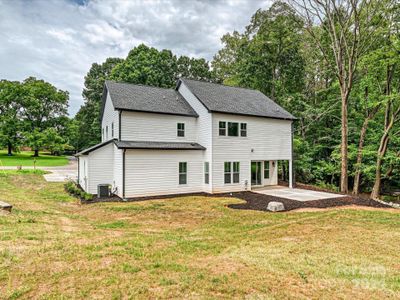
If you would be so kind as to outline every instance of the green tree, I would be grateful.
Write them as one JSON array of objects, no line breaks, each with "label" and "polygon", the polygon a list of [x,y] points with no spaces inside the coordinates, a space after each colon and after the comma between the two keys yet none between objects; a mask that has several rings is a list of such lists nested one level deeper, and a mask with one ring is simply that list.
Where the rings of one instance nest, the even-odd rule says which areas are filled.
[{"label": "green tree", "polygon": [[177,67],[176,60],[176,56],[172,54],[172,52],[168,50],[164,50],[158,51],[157,49],[141,44],[130,51],[126,59],[112,70],[110,78],[116,81],[127,82],[131,83],[148,85],[168,88],[175,86],[175,76]]},{"label": "green tree", "polygon": [[45,139],[44,134],[45,130],[52,127],[59,128],[62,117],[67,116],[68,98],[69,100],[68,92],[60,90],[55,87],[51,84],[42,80],[39,80],[33,77],[28,77],[22,84],[24,95],[21,108],[21,116],[24,122],[25,135],[28,137],[28,143],[34,150],[35,156],[39,156],[39,150],[43,147]]},{"label": "green tree", "polygon": [[[75,150],[86,148],[99,143],[101,139],[100,120],[100,113],[103,89],[105,80],[109,78],[112,70],[117,64],[123,62],[123,59],[117,58],[107,58],[106,61],[101,64],[93,63],[89,71],[85,77],[84,86],[82,94],[85,102],[81,107],[74,119],[75,120],[73,128],[71,126],[69,133],[73,142],[69,144],[75,147]],[[77,132],[71,132],[74,128]]]},{"label": "green tree", "polygon": [[0,146],[7,147],[9,156],[12,156],[12,151],[17,149],[21,142],[21,138],[22,124],[20,117],[20,112],[22,99],[23,95],[23,91],[19,82],[13,82],[5,80],[1,80],[0,83]]}]

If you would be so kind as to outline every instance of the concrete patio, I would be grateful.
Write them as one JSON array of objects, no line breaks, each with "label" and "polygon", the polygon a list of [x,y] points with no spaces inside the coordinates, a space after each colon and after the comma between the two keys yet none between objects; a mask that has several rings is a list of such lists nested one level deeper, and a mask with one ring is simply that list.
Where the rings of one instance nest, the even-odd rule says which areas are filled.
[{"label": "concrete patio", "polygon": [[293,200],[305,202],[306,201],[320,200],[325,199],[337,198],[346,197],[343,195],[338,194],[316,191],[309,190],[294,188],[290,188],[282,186],[269,186],[265,187],[259,188],[252,190],[252,192],[277,197]]}]

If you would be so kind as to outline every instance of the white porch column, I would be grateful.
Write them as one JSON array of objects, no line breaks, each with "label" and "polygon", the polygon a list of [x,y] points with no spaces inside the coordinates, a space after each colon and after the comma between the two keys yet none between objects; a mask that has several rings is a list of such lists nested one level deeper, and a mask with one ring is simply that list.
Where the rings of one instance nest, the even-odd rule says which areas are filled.
[{"label": "white porch column", "polygon": [[289,160],[289,188],[293,188],[293,175],[292,160]]}]

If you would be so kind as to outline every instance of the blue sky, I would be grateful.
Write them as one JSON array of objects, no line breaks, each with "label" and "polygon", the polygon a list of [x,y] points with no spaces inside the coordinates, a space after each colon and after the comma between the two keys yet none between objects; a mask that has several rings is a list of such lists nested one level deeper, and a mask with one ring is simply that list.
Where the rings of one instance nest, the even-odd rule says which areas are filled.
[{"label": "blue sky", "polygon": [[236,30],[243,31],[251,17],[258,8],[267,8],[271,5],[271,0],[222,0],[218,1],[166,0],[151,1],[95,0],[58,0],[24,1],[0,0],[0,79],[22,80],[31,75],[50,82],[61,89],[70,91],[70,114],[74,115],[83,103],[82,94],[84,77],[93,62],[102,62],[108,57],[125,57],[131,48],[141,43],[161,49],[169,49],[178,55],[185,55],[210,59],[221,47],[220,39],[224,33]]}]

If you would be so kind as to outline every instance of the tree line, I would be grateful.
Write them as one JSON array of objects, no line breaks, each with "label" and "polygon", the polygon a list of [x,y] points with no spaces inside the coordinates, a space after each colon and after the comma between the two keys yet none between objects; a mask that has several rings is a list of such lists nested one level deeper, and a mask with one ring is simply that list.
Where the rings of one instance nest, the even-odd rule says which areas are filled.
[{"label": "tree line", "polygon": [[[159,50],[142,44],[131,50],[126,58],[109,58],[102,63],[93,63],[85,78],[83,93],[84,103],[74,118],[70,120],[65,130],[68,143],[76,149],[82,149],[96,144],[101,141],[100,108],[103,87],[105,79],[170,88],[175,87],[176,79],[182,77],[223,83],[229,85],[258,89],[296,116],[294,145],[295,157],[295,168],[297,180],[347,192],[351,189],[354,194],[372,191],[372,198],[378,198],[381,191],[400,187],[400,69],[400,6],[395,0],[329,0],[325,1],[309,0],[276,1],[269,9],[258,9],[242,32],[234,31],[221,36],[222,46],[210,62],[202,59],[174,55],[170,50]],[[13,144],[19,135],[14,132],[5,134]],[[21,125],[24,129],[29,122],[25,116]],[[35,132],[33,126],[28,132]]]},{"label": "tree line", "polygon": [[3,80],[0,81],[0,144],[1,148],[7,148],[8,155],[12,155],[14,151],[18,151],[20,146],[30,146],[34,151],[34,156],[39,156],[39,150],[45,148],[55,154],[61,153],[68,148],[69,125],[70,121],[67,114],[68,102],[69,97],[68,92],[60,90],[49,83],[37,79],[33,77],[29,77],[22,82]]}]

